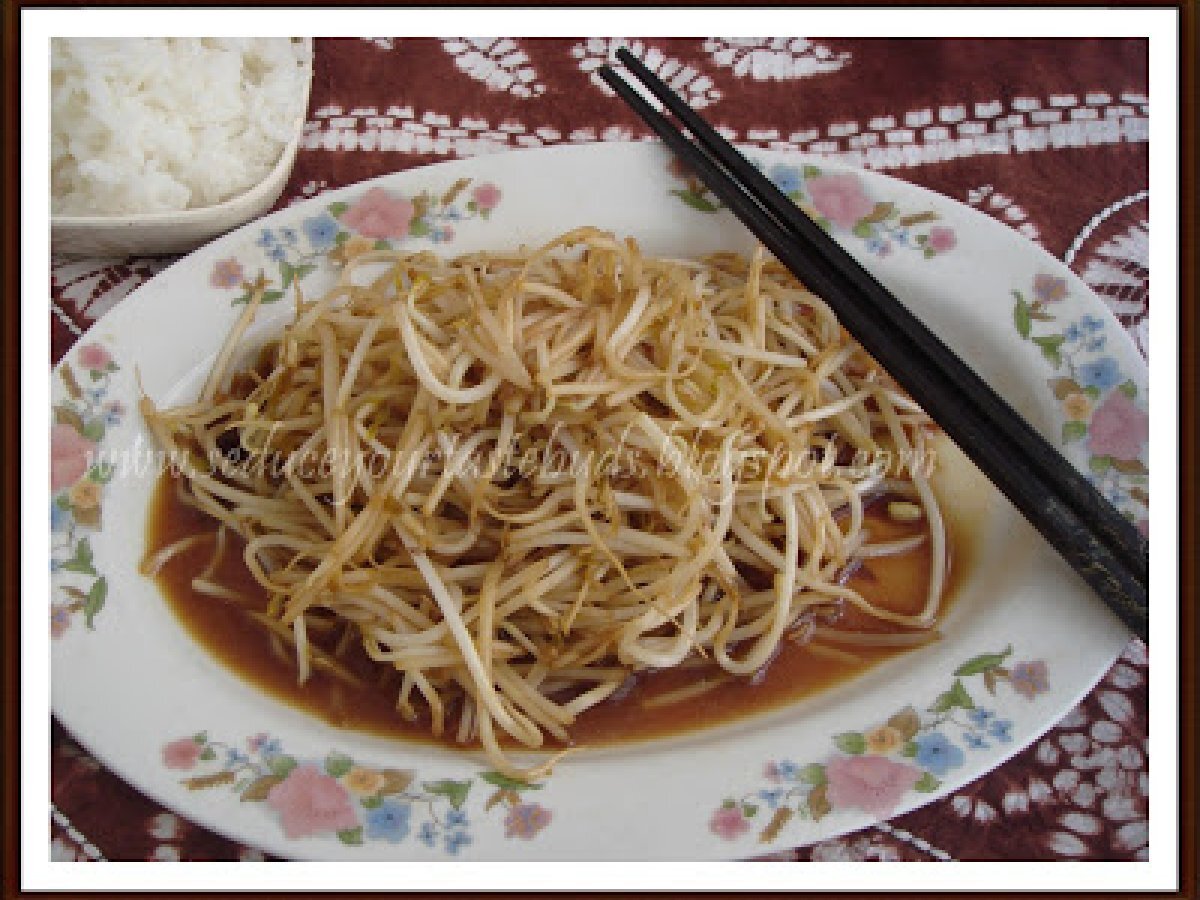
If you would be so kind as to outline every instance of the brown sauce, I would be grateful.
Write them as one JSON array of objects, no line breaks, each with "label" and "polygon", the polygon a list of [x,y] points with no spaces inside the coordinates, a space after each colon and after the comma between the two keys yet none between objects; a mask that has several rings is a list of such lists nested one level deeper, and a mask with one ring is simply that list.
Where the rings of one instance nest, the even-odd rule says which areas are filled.
[{"label": "brown sauce", "polygon": [[[194,591],[190,583],[211,559],[212,547],[206,541],[172,558],[155,577],[168,605],[196,641],[231,670],[274,697],[338,727],[407,739],[432,740],[426,722],[405,723],[396,711],[394,690],[376,687],[370,661],[363,656],[348,661],[348,668],[373,680],[360,690],[318,670],[304,686],[298,685],[290,655],[273,652],[266,630],[248,617],[242,606]],[[651,698],[715,676],[703,671],[659,671],[640,675],[611,698],[584,713],[569,729],[574,742],[592,745],[673,735],[721,724],[792,703],[853,678],[910,648],[838,646],[858,658],[853,662],[829,659],[786,638],[762,677],[721,679],[717,686],[701,695],[657,707]],[[927,587],[928,545],[906,555],[872,559],[846,583],[877,605],[907,614],[923,607]],[[150,553],[191,534],[215,531],[212,519],[179,501],[170,476],[162,475],[154,493],[147,538]],[[954,507],[943,504],[951,562],[942,612],[955,596],[973,557],[972,522],[956,517]],[[265,608],[266,598],[243,564],[240,539],[231,539],[212,580],[248,598],[247,608]],[[889,520],[881,503],[868,509],[868,523],[874,541],[900,538],[923,526],[899,525]],[[889,626],[847,609],[838,623],[843,628],[884,631]],[[448,730],[452,737],[454,717],[448,717]]]}]

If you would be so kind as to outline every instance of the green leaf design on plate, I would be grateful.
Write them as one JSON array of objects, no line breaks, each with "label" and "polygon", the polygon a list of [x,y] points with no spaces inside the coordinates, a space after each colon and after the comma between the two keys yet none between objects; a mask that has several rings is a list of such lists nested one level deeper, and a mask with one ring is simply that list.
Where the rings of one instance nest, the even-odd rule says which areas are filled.
[{"label": "green leaf design on plate", "polygon": [[1014,651],[1010,643],[1003,652],[981,654],[972,658],[961,665],[952,673],[956,676],[969,676],[981,673],[1001,664]]},{"label": "green leaf design on plate", "polygon": [[382,806],[383,801],[382,797],[376,796],[371,797],[366,797],[361,800],[361,804],[364,808],[373,809]]},{"label": "green leaf design on plate", "polygon": [[433,782],[424,782],[423,787],[428,793],[446,797],[454,809],[459,809],[464,803],[472,784],[471,780],[461,781],[455,781],[448,778]]},{"label": "green leaf design on plate", "polygon": [[331,776],[335,778],[340,778],[348,772],[353,764],[353,760],[345,754],[334,751],[327,756],[324,763],[325,771]]},{"label": "green leaf design on plate", "polygon": [[271,790],[275,785],[280,783],[282,779],[274,775],[264,775],[251,782],[241,794],[241,802],[261,802],[266,800]]},{"label": "green leaf design on plate", "polygon": [[756,805],[748,803],[742,803],[742,813],[747,818],[752,818],[757,814],[759,807]]},{"label": "green leaf design on plate", "polygon": [[541,784],[530,783],[523,780],[512,778],[495,771],[489,771],[481,774],[480,778],[484,781],[500,788],[517,791],[528,790],[539,790],[545,786]]},{"label": "green leaf design on plate", "polygon": [[1033,343],[1039,346],[1044,357],[1052,363],[1056,369],[1061,366],[1062,358],[1059,349],[1064,341],[1064,337],[1060,335],[1046,335],[1032,338]]},{"label": "green leaf design on plate", "polygon": [[872,224],[866,219],[858,221],[852,229],[852,234],[861,238],[870,238],[873,233]]},{"label": "green leaf design on plate", "polygon": [[1118,389],[1130,399],[1134,399],[1137,395],[1138,391],[1136,383],[1132,380],[1128,380],[1118,386]]},{"label": "green leaf design on plate", "polygon": [[1089,460],[1089,467],[1092,472],[1098,475],[1103,475],[1113,466],[1113,458],[1110,456],[1092,456]]},{"label": "green leaf design on plate", "polygon": [[338,218],[350,207],[346,202],[339,201],[328,204],[328,210],[330,214],[336,218]]},{"label": "green leaf design on plate", "polygon": [[363,830],[362,825],[354,828],[341,830],[337,832],[338,839],[344,844],[354,846],[363,845]]},{"label": "green leaf design on plate", "polygon": [[207,743],[208,739],[207,732],[203,731],[192,736],[192,740],[196,743],[202,745]]},{"label": "green leaf design on plate", "polygon": [[92,584],[82,609],[87,629],[94,629],[94,617],[102,610],[106,600],[108,589],[107,581],[104,577],[100,577]]},{"label": "green leaf design on plate", "polygon": [[206,747],[201,753],[199,759],[207,761],[215,759],[217,754],[211,747]]},{"label": "green leaf design on plate", "polygon": [[915,757],[918,751],[918,746],[915,742],[910,740],[904,744],[901,750],[901,755],[910,758]]},{"label": "green leaf design on plate", "polygon": [[278,301],[284,297],[284,292],[279,290],[268,290],[263,293],[261,303],[266,304],[273,303]]},{"label": "green leaf design on plate", "polygon": [[866,743],[864,735],[858,732],[847,732],[834,736],[835,745],[844,752],[853,755],[858,755],[864,753],[866,748]]},{"label": "green leaf design on plate", "polygon": [[1028,303],[1022,297],[1018,295],[1016,304],[1014,310],[1014,324],[1019,335],[1023,338],[1029,338],[1031,327],[1030,308]]},{"label": "green leaf design on plate", "polygon": [[105,430],[103,419],[95,419],[86,424],[80,433],[86,439],[95,443],[99,443],[104,438]]},{"label": "green leaf design on plate", "polygon": [[[928,222],[936,221],[939,217],[936,212],[928,211],[900,217],[897,221],[901,225],[907,227]],[[922,235],[918,237],[919,242],[924,236]]]},{"label": "green leaf design on plate", "polygon": [[1079,421],[1068,421],[1063,424],[1062,429],[1062,439],[1063,443],[1069,443],[1081,439],[1086,436],[1088,427],[1086,423]]},{"label": "green leaf design on plate", "polygon": [[871,213],[870,213],[860,221],[867,222],[882,222],[894,213],[895,208],[895,204],[891,202],[877,202]]},{"label": "green leaf design on plate", "polygon": [[430,226],[426,220],[422,218],[417,218],[412,220],[409,229],[410,236],[415,237],[422,237],[428,235],[430,231]]},{"label": "green leaf design on plate", "polygon": [[827,780],[825,768],[823,765],[813,763],[805,766],[800,770],[799,777],[802,781],[806,782],[815,786],[825,784]]},{"label": "green leaf design on plate", "polygon": [[926,771],[918,781],[914,785],[914,789],[920,792],[931,792],[935,790],[940,786],[941,782],[930,773]]},{"label": "green leaf design on plate", "polygon": [[976,708],[973,700],[960,679],[956,678],[950,690],[941,693],[930,708],[931,711],[936,713],[945,712],[955,707],[969,710]]},{"label": "green leaf design on plate", "polygon": [[98,575],[93,565],[93,556],[88,537],[84,537],[76,544],[72,558],[62,565],[63,570],[85,575]]},{"label": "green leaf design on plate", "polygon": [[821,170],[817,167],[811,164],[807,164],[802,167],[802,175],[805,179],[809,179],[821,176]]},{"label": "green leaf design on plate", "polygon": [[687,205],[699,211],[710,213],[716,212],[720,207],[692,190],[675,189],[669,192],[678,197]]},{"label": "green leaf design on plate", "polygon": [[293,757],[285,755],[277,755],[269,758],[266,763],[272,774],[281,780],[287,777],[297,765],[297,761]]}]

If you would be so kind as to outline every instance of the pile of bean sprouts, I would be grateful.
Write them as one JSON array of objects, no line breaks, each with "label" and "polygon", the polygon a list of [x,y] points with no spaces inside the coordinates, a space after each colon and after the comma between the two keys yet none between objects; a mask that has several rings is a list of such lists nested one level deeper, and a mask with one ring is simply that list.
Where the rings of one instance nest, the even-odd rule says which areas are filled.
[{"label": "pile of bean sprouts", "polygon": [[[242,599],[211,577],[229,531],[245,540],[245,564],[270,601],[254,618],[290,647],[301,682],[318,668],[352,679],[337,657],[353,641],[390,677],[399,716],[429,718],[432,731],[479,743],[497,770],[525,780],[545,776],[562,752],[521,765],[510,754],[568,742],[571,722],[641,671],[705,664],[732,676],[752,676],[769,663],[784,636],[800,636],[811,645],[922,641],[937,618],[945,574],[945,529],[925,472],[849,463],[882,452],[920,454],[932,431],[926,416],[842,329],[829,308],[762,252],[687,260],[649,258],[631,241],[582,227],[532,252],[470,254],[448,261],[429,253],[368,252],[343,265],[338,285],[317,300],[295,291],[295,317],[249,366],[235,366],[263,298],[255,294],[227,338],[196,401],[161,411],[144,396],[141,411],[160,445],[182,461],[182,498],[219,521],[214,560],[193,586],[225,601]],[[908,552],[929,542],[928,602],[913,616],[878,607],[847,585],[847,574],[866,557]],[[886,493],[926,524],[914,538],[871,543],[863,506]],[[817,613],[847,604],[889,627],[846,631]],[[182,540],[146,560],[152,573],[188,543]],[[314,639],[337,629],[336,647]]]}]

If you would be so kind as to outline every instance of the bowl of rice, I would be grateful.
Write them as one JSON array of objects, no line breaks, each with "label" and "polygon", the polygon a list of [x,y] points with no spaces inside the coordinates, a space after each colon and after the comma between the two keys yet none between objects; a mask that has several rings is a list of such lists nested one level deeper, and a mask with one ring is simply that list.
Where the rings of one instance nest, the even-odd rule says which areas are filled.
[{"label": "bowl of rice", "polygon": [[292,169],[303,128],[312,78],[312,40],[295,38],[55,38],[51,50],[51,223],[53,253],[66,256],[183,254],[267,212],[279,198]]}]

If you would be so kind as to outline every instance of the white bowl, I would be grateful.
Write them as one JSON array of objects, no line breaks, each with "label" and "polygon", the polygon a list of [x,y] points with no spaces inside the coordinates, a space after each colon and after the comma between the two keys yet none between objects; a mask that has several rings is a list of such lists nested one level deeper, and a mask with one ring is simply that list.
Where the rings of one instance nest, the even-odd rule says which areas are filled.
[{"label": "white bowl", "polygon": [[283,149],[275,165],[263,180],[245,192],[213,206],[175,211],[112,216],[51,215],[52,251],[55,255],[77,257],[135,255],[147,256],[179,254],[189,252],[218,236],[266,213],[278,199],[291,173],[304,125],[312,79],[312,38],[301,38],[306,76],[303,81],[303,94],[292,137]]}]

